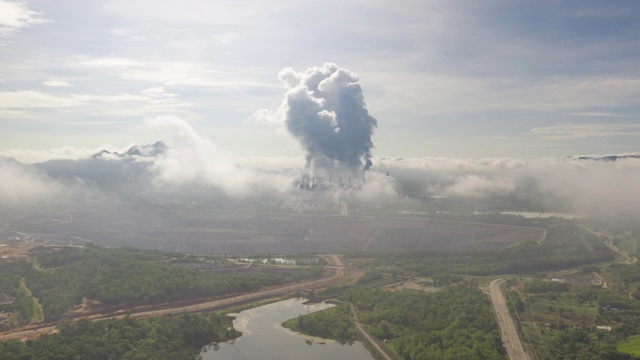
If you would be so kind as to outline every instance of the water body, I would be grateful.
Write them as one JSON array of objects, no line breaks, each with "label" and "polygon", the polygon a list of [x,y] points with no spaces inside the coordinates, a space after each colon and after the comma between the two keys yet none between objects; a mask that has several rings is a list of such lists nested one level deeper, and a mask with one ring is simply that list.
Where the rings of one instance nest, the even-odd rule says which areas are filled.
[{"label": "water body", "polygon": [[290,265],[317,265],[320,263],[320,259],[317,257],[293,258],[281,257],[255,258],[239,257],[241,258],[236,258],[237,261],[245,263],[271,264]]},{"label": "water body", "polygon": [[578,215],[567,213],[545,212],[524,212],[508,211],[503,212],[499,214],[520,216],[528,219],[541,218],[551,218],[556,217],[554,218],[571,219],[581,219],[582,217]]},{"label": "water body", "polygon": [[373,358],[359,341],[351,345],[341,345],[335,341],[305,336],[282,327],[280,323],[303,314],[311,313],[329,308],[334,305],[324,303],[308,305],[302,304],[306,299],[294,298],[250,309],[231,315],[237,317],[234,321],[234,327],[243,333],[241,337],[232,341],[209,347],[201,353],[203,360],[245,360],[249,359],[298,360],[302,359],[309,360],[341,359],[360,360],[372,360]]}]

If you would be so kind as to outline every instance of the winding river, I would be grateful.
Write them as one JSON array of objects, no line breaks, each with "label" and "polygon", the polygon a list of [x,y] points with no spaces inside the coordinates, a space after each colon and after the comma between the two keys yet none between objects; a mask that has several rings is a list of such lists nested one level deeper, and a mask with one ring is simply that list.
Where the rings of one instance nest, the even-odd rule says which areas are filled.
[{"label": "winding river", "polygon": [[339,359],[362,360],[369,360],[374,359],[359,341],[351,345],[341,345],[335,341],[309,337],[289,330],[281,326],[282,322],[300,315],[311,313],[329,308],[334,305],[324,303],[307,305],[302,304],[306,299],[294,298],[242,311],[237,314],[230,314],[236,317],[234,321],[234,327],[243,333],[241,337],[229,342],[206,347],[201,354],[203,360],[243,360],[250,359],[297,360],[301,359],[310,360]]}]

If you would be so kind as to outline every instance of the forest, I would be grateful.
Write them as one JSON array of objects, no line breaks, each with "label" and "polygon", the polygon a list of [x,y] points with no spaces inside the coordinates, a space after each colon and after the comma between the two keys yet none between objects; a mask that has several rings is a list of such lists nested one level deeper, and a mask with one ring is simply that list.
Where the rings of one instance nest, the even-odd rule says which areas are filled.
[{"label": "forest", "polygon": [[23,342],[17,340],[6,342],[0,342],[0,359],[7,360],[65,360],[69,359],[86,360],[192,360],[196,358],[204,346],[211,343],[222,342],[235,338],[242,334],[232,328],[232,318],[214,313],[210,314],[185,315],[173,317],[169,316],[139,320],[128,317],[98,321],[84,319],[74,322],[64,319],[58,325],[58,334],[42,335],[36,339]]},{"label": "forest", "polygon": [[440,292],[430,293],[421,291],[407,290],[394,292],[357,286],[343,291],[339,298],[345,302],[333,308],[287,321],[283,325],[310,335],[333,339],[343,343],[357,339],[352,316],[347,303],[353,304],[358,312],[360,320],[370,334],[385,342],[402,359],[506,359],[491,302],[488,297],[472,283],[443,288]]},{"label": "forest", "polygon": [[157,261],[168,257],[166,253],[128,249],[108,249],[89,244],[84,248],[74,248],[68,247],[55,251],[38,251],[35,257],[42,270],[31,269],[26,277],[26,284],[40,301],[47,320],[55,319],[86,299],[98,301],[104,305],[147,303],[252,291],[264,286],[284,283],[321,275],[322,267],[317,266],[300,268],[291,275],[257,274],[235,275],[186,269],[169,266]]},{"label": "forest", "polygon": [[371,334],[382,340],[387,340],[393,350],[403,359],[504,359],[505,355],[490,299],[475,286],[456,285],[435,293],[409,290],[395,292],[378,290],[353,291],[343,297],[354,304],[359,314],[361,322],[366,325]]},{"label": "forest", "polygon": [[335,307],[315,313],[298,317],[284,322],[283,326],[295,331],[314,336],[335,340],[343,344],[350,343],[359,339],[353,323],[351,312],[347,304],[342,303]]},{"label": "forest", "polygon": [[[640,286],[640,267],[636,264],[616,264],[613,252],[604,245],[602,239],[577,226],[559,225],[548,228],[548,236],[543,242],[523,241],[508,248],[388,253],[346,254],[344,258],[363,275],[351,284],[341,283],[320,291],[309,292],[314,298],[338,298],[335,308],[289,320],[285,326],[300,332],[348,343],[358,339],[349,303],[353,304],[361,323],[369,333],[384,342],[402,359],[457,359],[461,358],[504,359],[505,353],[490,300],[477,286],[488,281],[477,276],[511,275],[508,294],[511,309],[520,321],[523,340],[539,358],[560,359],[633,359],[633,355],[618,349],[639,347],[640,308],[637,302]],[[142,320],[70,321],[64,319],[65,313],[87,299],[105,305],[134,305],[252,291],[266,285],[279,284],[322,275],[322,266],[306,266],[281,274],[247,273],[243,275],[190,269],[179,265],[194,262],[225,263],[225,256],[210,256],[204,260],[200,256],[123,248],[109,249],[89,244],[84,247],[41,247],[34,250],[30,260],[0,261],[0,291],[14,298],[12,319],[15,325],[28,323],[38,316],[34,298],[40,301],[47,321],[59,321],[59,333],[24,342],[0,343],[0,359],[55,359],[57,354],[65,354],[61,358],[121,359],[156,358],[192,359],[204,344],[238,336],[226,318],[219,315],[200,315]],[[609,286],[570,285],[569,279],[592,278],[596,276]],[[552,272],[569,268],[577,270],[566,279],[550,281]],[[412,282],[424,290],[388,290],[401,288],[391,283]],[[209,335],[198,338],[192,328]],[[597,326],[611,327],[611,331],[599,330]],[[151,349],[151,343],[163,345]]]}]

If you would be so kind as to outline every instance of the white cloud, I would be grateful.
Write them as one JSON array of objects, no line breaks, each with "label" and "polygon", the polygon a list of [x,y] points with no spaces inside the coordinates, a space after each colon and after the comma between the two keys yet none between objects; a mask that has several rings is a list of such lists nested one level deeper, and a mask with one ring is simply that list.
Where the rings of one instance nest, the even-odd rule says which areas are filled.
[{"label": "white cloud", "polygon": [[624,115],[617,114],[606,112],[581,111],[583,112],[573,112],[567,113],[572,116],[583,117],[623,117]]},{"label": "white cloud", "polygon": [[511,195],[549,209],[553,211],[566,210],[588,217],[640,220],[640,209],[636,206],[640,201],[640,162],[639,153],[616,161],[570,159],[566,158],[526,159],[500,158],[477,160],[437,158],[387,158],[379,159],[377,169],[381,171],[387,171],[402,184],[419,184],[422,195],[452,195],[464,197],[485,197]]},{"label": "white cloud", "polygon": [[0,206],[5,207],[21,207],[50,201],[64,190],[64,187],[60,185],[43,175],[25,166],[0,158]]},{"label": "white cloud", "polygon": [[74,85],[71,85],[68,81],[56,80],[49,80],[42,83],[46,86],[53,87],[71,87]]},{"label": "white cloud", "polygon": [[169,1],[158,2],[154,1],[134,1],[114,0],[103,3],[103,10],[124,18],[136,21],[157,21],[172,24],[189,22],[195,24],[252,24],[252,22],[268,22],[271,14],[280,10],[286,4],[258,1],[225,1],[213,3],[208,1],[194,0],[187,0],[179,2]]},{"label": "white cloud", "polygon": [[452,185],[445,189],[444,194],[466,197],[489,196],[495,194],[500,194],[500,195],[512,192],[516,188],[513,179],[507,178],[489,178],[473,174],[469,175],[463,175]]},{"label": "white cloud", "polygon": [[40,24],[51,22],[51,20],[42,17],[42,14],[30,10],[27,5],[23,2],[0,0],[0,37],[6,37],[11,35],[21,29]]},{"label": "white cloud", "polygon": [[113,147],[109,145],[105,145],[92,148],[67,146],[41,150],[27,149],[21,149],[17,148],[0,150],[0,157],[13,158],[23,163],[36,163],[45,162],[52,159],[73,160],[87,158],[94,154],[95,154],[104,149],[113,151]]},{"label": "white cloud", "polygon": [[385,112],[385,108],[394,109],[402,109],[407,112],[424,116],[432,115],[506,111],[554,113],[579,112],[587,113],[586,109],[597,107],[608,107],[631,106],[638,103],[640,96],[640,78],[634,77],[544,77],[534,80],[496,76],[484,77],[469,77],[452,75],[425,73],[407,73],[392,71],[373,74],[366,78],[367,89],[383,89],[383,96],[378,95],[369,105],[373,112]]},{"label": "white cloud", "polygon": [[119,57],[99,57],[79,56],[74,60],[78,66],[99,71],[105,71],[117,77],[130,80],[149,81],[167,86],[219,87],[227,89],[238,88],[250,88],[270,86],[252,76],[250,70],[242,73],[235,73],[227,69],[213,66],[210,62],[195,61],[191,62],[183,61],[150,61]]},{"label": "white cloud", "polygon": [[237,160],[222,151],[209,139],[197,133],[189,124],[175,116],[165,115],[146,119],[145,124],[154,130],[168,135],[169,151],[154,162],[151,167],[151,171],[156,175],[155,180],[160,185],[174,185],[197,184],[214,186],[231,195],[247,195],[257,190],[269,189],[279,192],[287,191],[291,184],[292,178],[281,174],[258,171],[254,168],[244,166]]},{"label": "white cloud", "polygon": [[154,98],[172,98],[177,96],[177,94],[168,92],[164,86],[159,86],[161,87],[154,87],[145,89],[141,91],[141,93]]},{"label": "white cloud", "polygon": [[582,139],[599,137],[622,136],[636,136],[640,135],[640,124],[611,124],[605,123],[603,124],[573,124],[534,128],[529,131],[530,134],[550,139],[560,140],[575,139]]},{"label": "white cloud", "polygon": [[[53,95],[43,92],[30,90],[24,91],[0,92],[0,110],[6,109],[29,108],[59,108],[89,106],[96,106],[101,103],[114,104],[119,104],[121,108],[115,107],[105,109],[103,115],[120,111],[126,110],[127,104],[132,103],[145,104],[165,107],[162,111],[167,111],[166,107],[179,107],[187,104],[176,99],[176,94],[169,93],[158,88],[144,90],[137,94],[127,93],[98,95],[94,94],[83,94]],[[149,109],[137,108],[136,114],[143,115],[148,111],[154,109]],[[89,112],[97,110],[94,108]]]},{"label": "white cloud", "polygon": [[283,112],[283,107],[279,107],[276,111],[273,110],[262,108],[255,111],[249,118],[249,122],[271,126],[279,129],[283,131],[285,130],[284,126],[284,122],[285,116]]},{"label": "white cloud", "polygon": [[52,108],[78,106],[82,104],[82,100],[73,96],[56,96],[41,92],[32,90],[24,90],[22,91],[6,91],[0,92],[0,109],[5,108]]},{"label": "white cloud", "polygon": [[244,40],[245,40],[245,38],[237,34],[230,33],[226,33],[224,34],[214,35],[213,38],[217,41],[218,41],[220,45],[227,45],[238,42]]},{"label": "white cloud", "polygon": [[139,42],[143,42],[163,40],[161,36],[157,34],[144,34],[138,33],[131,29],[124,27],[116,28],[111,29],[111,33],[116,36],[124,38],[126,41]]}]

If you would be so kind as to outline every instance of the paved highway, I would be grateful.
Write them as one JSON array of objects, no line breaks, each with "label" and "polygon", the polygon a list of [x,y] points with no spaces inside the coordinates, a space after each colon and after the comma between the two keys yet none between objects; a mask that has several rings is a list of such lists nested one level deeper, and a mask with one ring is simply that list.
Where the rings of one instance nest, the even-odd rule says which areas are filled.
[{"label": "paved highway", "polygon": [[496,279],[491,282],[490,287],[490,294],[499,323],[503,342],[508,355],[511,360],[529,360],[530,358],[522,346],[515,326],[514,325],[513,320],[509,313],[504,296],[500,290],[500,286],[506,279]]}]

